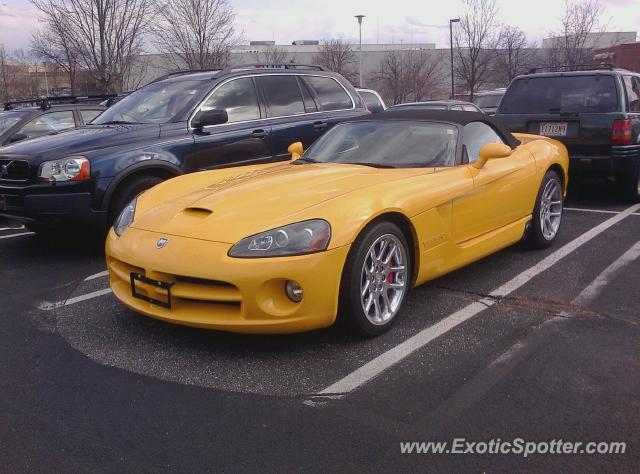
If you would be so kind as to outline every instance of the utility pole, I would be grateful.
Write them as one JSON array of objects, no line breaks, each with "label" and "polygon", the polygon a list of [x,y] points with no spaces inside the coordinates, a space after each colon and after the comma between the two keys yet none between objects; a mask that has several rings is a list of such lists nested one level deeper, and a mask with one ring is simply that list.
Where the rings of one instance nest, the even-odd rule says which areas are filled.
[{"label": "utility pole", "polygon": [[449,19],[450,37],[450,53],[451,75],[451,99],[454,99],[455,95],[454,80],[454,62],[453,43],[452,24],[460,22],[459,18]]},{"label": "utility pole", "polygon": [[361,89],[363,87],[362,70],[363,61],[362,42],[362,21],[365,15],[355,15],[355,18],[357,18],[359,26],[359,85]]}]

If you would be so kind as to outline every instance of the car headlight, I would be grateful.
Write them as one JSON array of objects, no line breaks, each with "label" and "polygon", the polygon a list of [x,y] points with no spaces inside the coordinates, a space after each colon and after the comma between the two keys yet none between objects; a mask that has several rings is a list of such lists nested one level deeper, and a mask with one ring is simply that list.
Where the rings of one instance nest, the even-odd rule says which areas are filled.
[{"label": "car headlight", "polygon": [[253,258],[308,254],[326,250],[331,237],[331,226],[327,221],[320,219],[314,219],[288,225],[250,236],[241,240],[230,249],[228,256],[242,258]]},{"label": "car headlight", "polygon": [[119,237],[130,225],[134,219],[137,202],[137,196],[124,208],[118,217],[115,221],[113,227],[115,232]]},{"label": "car headlight", "polygon": [[43,162],[40,166],[39,173],[39,177],[43,180],[54,182],[63,181],[75,181],[86,180],[90,178],[90,164],[87,158],[80,156],[72,156],[63,159]]}]

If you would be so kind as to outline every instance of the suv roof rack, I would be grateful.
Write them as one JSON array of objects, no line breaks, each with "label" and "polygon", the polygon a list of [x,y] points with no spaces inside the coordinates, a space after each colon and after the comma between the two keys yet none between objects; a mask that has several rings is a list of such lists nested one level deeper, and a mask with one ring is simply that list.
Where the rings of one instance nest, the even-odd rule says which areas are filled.
[{"label": "suv roof rack", "polygon": [[236,65],[227,68],[222,72],[231,72],[254,69],[273,69],[296,70],[313,70],[326,71],[327,69],[320,65],[288,63],[275,63],[271,64],[267,63],[255,63],[251,64]]},{"label": "suv roof rack", "polygon": [[44,111],[51,109],[52,105],[74,104],[78,104],[86,102],[98,102],[106,100],[110,100],[116,98],[117,94],[104,94],[100,95],[76,96],[58,96],[41,98],[10,101],[4,103],[4,111],[14,110],[16,106],[24,105],[37,107]]},{"label": "suv roof rack", "polygon": [[595,64],[591,64],[567,65],[562,65],[542,67],[531,68],[528,72],[528,74],[533,74],[541,72],[565,72],[578,71],[601,70],[621,70],[624,68],[618,68],[613,65],[609,63],[599,63]]}]

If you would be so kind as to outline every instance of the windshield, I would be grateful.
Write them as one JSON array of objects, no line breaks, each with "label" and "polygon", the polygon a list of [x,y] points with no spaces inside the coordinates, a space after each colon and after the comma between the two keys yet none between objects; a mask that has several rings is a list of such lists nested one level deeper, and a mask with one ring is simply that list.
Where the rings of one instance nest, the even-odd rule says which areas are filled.
[{"label": "windshield", "polygon": [[618,111],[618,99],[616,86],[613,77],[608,75],[583,75],[581,76],[563,76],[543,77],[515,80],[508,89],[501,103],[499,112],[507,114],[586,113],[606,113]]},{"label": "windshield", "polygon": [[6,112],[0,112],[0,134],[5,132],[19,121],[21,120],[25,113],[16,111],[13,112],[9,111]]},{"label": "windshield", "polygon": [[455,153],[458,132],[455,126],[441,123],[400,120],[393,121],[372,120],[338,124],[314,143],[298,162],[310,162],[360,164],[377,167],[430,167],[453,166],[455,161]]},{"label": "windshield", "polygon": [[194,106],[211,83],[207,81],[186,81],[162,82],[148,85],[128,95],[108,109],[92,122],[92,124],[127,123],[135,123],[158,124],[170,122],[176,118],[179,113],[189,106]]},{"label": "windshield", "polygon": [[481,108],[494,108],[498,107],[503,96],[502,94],[493,94],[489,95],[477,96],[474,101],[474,104]]}]

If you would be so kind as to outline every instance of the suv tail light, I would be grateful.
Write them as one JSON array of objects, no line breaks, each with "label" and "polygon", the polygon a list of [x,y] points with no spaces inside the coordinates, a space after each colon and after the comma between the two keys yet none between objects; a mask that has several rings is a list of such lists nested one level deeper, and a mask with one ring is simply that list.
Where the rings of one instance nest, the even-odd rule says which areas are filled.
[{"label": "suv tail light", "polygon": [[628,145],[633,143],[632,130],[632,124],[630,119],[616,119],[613,123],[611,139],[611,145]]}]

